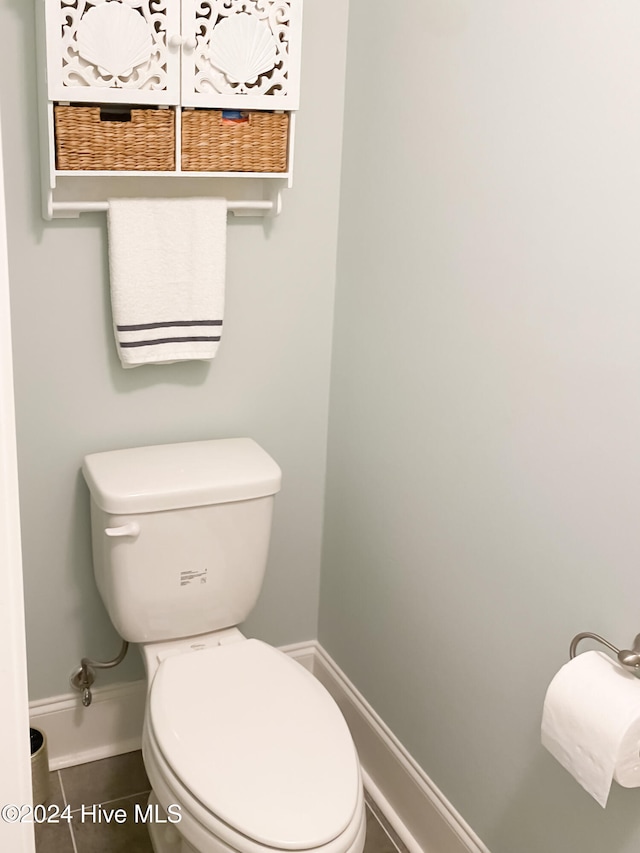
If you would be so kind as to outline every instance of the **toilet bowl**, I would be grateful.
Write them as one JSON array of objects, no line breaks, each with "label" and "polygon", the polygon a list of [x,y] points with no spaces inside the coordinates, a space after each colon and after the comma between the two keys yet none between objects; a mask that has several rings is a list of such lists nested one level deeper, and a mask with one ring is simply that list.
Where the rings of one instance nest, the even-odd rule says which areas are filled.
[{"label": "toilet bowl", "polygon": [[[162,804],[173,806],[172,815],[180,814],[180,821],[174,824],[150,823],[149,828],[155,853],[231,853],[274,853],[278,848],[259,844],[253,839],[226,825],[194,799],[175,777],[162,758],[157,746],[150,739],[148,731],[145,727],[143,738],[143,753],[146,767],[153,789],[148,803],[159,810],[153,814],[164,816],[166,811]],[[346,829],[330,843],[316,848],[304,848],[299,850],[311,850],[315,853],[361,853],[365,844],[366,818],[363,792],[361,787],[353,817]]]},{"label": "toilet bowl", "polygon": [[262,582],[267,554],[273,499],[280,486],[280,470],[271,457],[250,439],[229,439],[92,454],[84,459],[83,471],[91,493],[93,557],[97,586],[114,625],[124,639],[140,643],[147,675],[148,690],[143,733],[143,758],[152,789],[146,813],[154,853],[361,853],[365,837],[364,793],[357,754],[344,718],[326,689],[296,661],[260,640],[244,638],[238,627],[255,604]]},{"label": "toilet bowl", "polygon": [[149,826],[156,853],[179,851],[257,853],[280,851],[320,851],[324,853],[360,853],[364,843],[365,807],[358,758],[343,717],[324,687],[305,669],[281,652],[255,639],[246,640],[238,630],[196,638],[197,643],[164,644],[158,657],[153,646],[143,649],[146,661],[155,669],[149,689],[143,736],[143,757],[154,794],[150,804],[160,806],[165,819],[180,817],[176,822]]}]

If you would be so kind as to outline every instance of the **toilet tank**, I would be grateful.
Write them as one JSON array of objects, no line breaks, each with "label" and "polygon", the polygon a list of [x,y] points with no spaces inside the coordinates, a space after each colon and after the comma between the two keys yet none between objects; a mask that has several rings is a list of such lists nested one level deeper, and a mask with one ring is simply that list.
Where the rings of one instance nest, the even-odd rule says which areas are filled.
[{"label": "toilet tank", "polygon": [[94,572],[98,588],[112,622],[121,637],[131,642],[150,642],[187,637],[240,624],[252,610],[260,592],[267,558],[274,496],[280,489],[281,471],[273,459],[250,438],[235,438],[146,447],[86,455],[82,470],[91,494],[91,520]]}]

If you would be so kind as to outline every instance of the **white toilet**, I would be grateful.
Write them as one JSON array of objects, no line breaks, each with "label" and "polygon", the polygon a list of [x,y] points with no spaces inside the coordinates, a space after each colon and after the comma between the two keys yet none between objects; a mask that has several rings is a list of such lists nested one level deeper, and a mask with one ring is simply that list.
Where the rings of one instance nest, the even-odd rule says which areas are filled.
[{"label": "white toilet", "polygon": [[330,695],[310,673],[283,653],[258,640],[246,639],[237,628],[252,610],[259,594],[266,564],[274,496],[280,490],[281,472],[275,461],[251,439],[239,438],[147,447],[87,455],[82,469],[90,490],[94,565],[97,586],[114,626],[124,639],[141,644],[149,684],[143,735],[143,758],[153,790],[149,802],[159,819],[148,826],[155,853],[277,853],[281,851],[318,851],[322,853],[361,853],[365,835],[365,809],[358,757],[344,719]]}]

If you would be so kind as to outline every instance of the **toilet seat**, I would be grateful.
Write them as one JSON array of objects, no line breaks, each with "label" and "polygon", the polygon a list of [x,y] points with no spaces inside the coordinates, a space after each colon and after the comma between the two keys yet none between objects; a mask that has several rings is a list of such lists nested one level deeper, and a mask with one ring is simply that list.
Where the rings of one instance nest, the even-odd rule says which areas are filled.
[{"label": "toilet seat", "polygon": [[281,652],[257,640],[246,640],[168,657],[160,664],[150,690],[147,718],[147,749],[174,795],[197,804],[198,817],[215,835],[241,839],[235,849],[262,847],[301,851],[333,846],[330,842],[340,838],[339,848],[359,825],[362,791],[358,760],[346,723],[332,698],[313,676]]}]

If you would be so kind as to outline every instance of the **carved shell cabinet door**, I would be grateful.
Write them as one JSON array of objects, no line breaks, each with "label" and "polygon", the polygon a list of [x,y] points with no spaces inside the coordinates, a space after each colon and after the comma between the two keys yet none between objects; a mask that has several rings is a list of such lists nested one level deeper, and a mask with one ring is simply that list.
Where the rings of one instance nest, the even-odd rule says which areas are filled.
[{"label": "carved shell cabinet door", "polygon": [[180,33],[180,5],[178,0],[45,0],[47,49],[48,90],[50,100],[140,104],[178,104],[180,95],[180,39],[172,45],[171,36]]},{"label": "carved shell cabinet door", "polygon": [[301,39],[301,0],[182,0],[183,57],[182,62],[182,106],[271,110],[297,110],[299,102],[300,43]]}]

